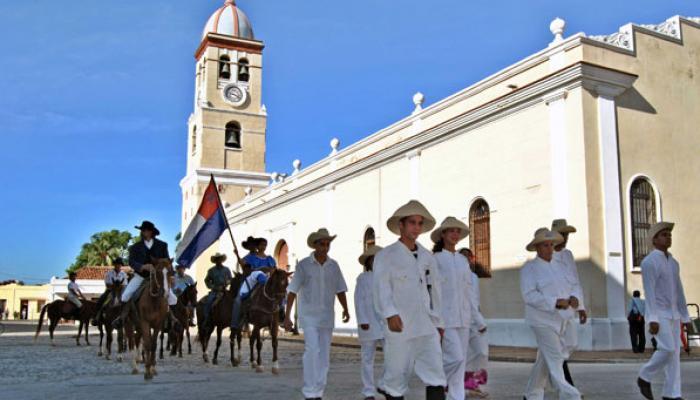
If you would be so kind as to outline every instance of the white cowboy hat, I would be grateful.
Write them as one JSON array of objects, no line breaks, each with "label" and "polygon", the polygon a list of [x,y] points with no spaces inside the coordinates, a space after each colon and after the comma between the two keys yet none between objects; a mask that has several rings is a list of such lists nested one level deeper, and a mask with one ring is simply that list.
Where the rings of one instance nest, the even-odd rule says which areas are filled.
[{"label": "white cowboy hat", "polygon": [[563,243],[564,239],[558,232],[551,231],[545,227],[543,227],[536,230],[533,238],[530,243],[526,247],[526,251],[536,251],[536,245],[548,241],[552,241],[555,246],[561,243]]},{"label": "white cowboy hat", "polygon": [[319,230],[310,234],[307,239],[307,245],[312,248],[314,248],[314,245],[317,241],[325,239],[332,241],[336,238],[337,235],[330,235],[329,231],[325,228],[320,228]]},{"label": "white cowboy hat", "polygon": [[224,254],[218,252],[213,255],[210,257],[211,262],[216,263],[218,259],[219,260],[222,262],[225,262],[227,258],[228,257]]},{"label": "white cowboy hat", "polygon": [[469,229],[467,225],[461,221],[454,217],[447,217],[442,221],[441,225],[432,232],[430,237],[433,242],[436,243],[441,239],[441,235],[444,230],[452,228],[456,228],[460,230],[460,240],[462,240],[469,235]]},{"label": "white cowboy hat", "polygon": [[562,233],[573,233],[577,232],[576,228],[574,226],[568,225],[567,220],[565,219],[555,219],[554,221],[553,219],[551,230],[557,232],[564,234]]},{"label": "white cowboy hat", "polygon": [[424,220],[423,223],[423,228],[421,233],[429,232],[435,226],[436,222],[434,218],[422,204],[416,200],[412,200],[400,207],[399,207],[391,217],[387,221],[387,226],[390,231],[395,234],[400,234],[399,225],[400,220],[406,217],[417,215],[422,216]]},{"label": "white cowboy hat", "polygon": [[654,247],[653,242],[654,237],[663,230],[667,230],[672,231],[675,224],[671,222],[658,222],[651,227],[648,232],[647,241],[648,246],[653,250]]},{"label": "white cowboy hat", "polygon": [[358,259],[359,263],[364,266],[366,261],[369,257],[375,256],[382,248],[381,246],[380,246],[373,245],[368,247]]}]

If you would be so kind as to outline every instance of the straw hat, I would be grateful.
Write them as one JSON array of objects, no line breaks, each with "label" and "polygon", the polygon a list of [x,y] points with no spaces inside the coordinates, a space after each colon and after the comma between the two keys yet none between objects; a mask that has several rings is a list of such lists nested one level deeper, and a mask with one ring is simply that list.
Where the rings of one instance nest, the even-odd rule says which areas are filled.
[{"label": "straw hat", "polygon": [[217,252],[216,254],[212,255],[210,259],[212,263],[217,263],[217,261],[224,262],[226,261],[227,257],[225,254]]},{"label": "straw hat", "polygon": [[412,200],[400,207],[399,207],[391,217],[387,221],[387,226],[390,231],[395,234],[400,234],[399,225],[399,221],[403,218],[416,215],[422,216],[424,219],[422,233],[428,232],[433,229],[436,223],[435,219],[421,203],[416,200]]},{"label": "straw hat", "polygon": [[651,227],[648,232],[647,241],[648,246],[653,249],[654,248],[653,241],[654,237],[663,230],[667,230],[672,231],[675,224],[671,222],[658,222]]},{"label": "straw hat", "polygon": [[364,266],[366,261],[369,257],[375,256],[382,248],[381,246],[371,245],[373,246],[368,247],[361,256],[359,256],[358,260],[360,264]]},{"label": "straw hat", "polygon": [[319,230],[310,234],[307,239],[307,245],[312,248],[314,248],[314,245],[317,241],[325,239],[332,241],[336,238],[337,235],[330,235],[329,231],[325,228],[320,228]]},{"label": "straw hat", "polygon": [[442,221],[441,225],[432,232],[430,237],[433,242],[436,243],[441,239],[441,235],[444,230],[452,228],[456,228],[460,230],[460,240],[462,240],[469,235],[469,230],[468,226],[456,218],[454,217],[447,217]]},{"label": "straw hat", "polygon": [[552,226],[551,230],[556,232],[563,233],[573,233],[577,232],[576,228],[573,226],[568,225],[567,220],[565,219],[556,219],[552,221]]},{"label": "straw hat", "polygon": [[551,231],[545,227],[536,230],[533,238],[530,243],[526,247],[526,251],[536,251],[536,245],[548,241],[552,241],[555,246],[563,242],[564,240],[562,236],[557,232]]}]

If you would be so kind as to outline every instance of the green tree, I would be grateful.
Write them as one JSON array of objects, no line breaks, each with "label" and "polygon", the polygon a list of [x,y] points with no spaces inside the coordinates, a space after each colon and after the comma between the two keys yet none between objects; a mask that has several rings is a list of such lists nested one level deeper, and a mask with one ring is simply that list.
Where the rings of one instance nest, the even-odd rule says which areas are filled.
[{"label": "green tree", "polygon": [[81,250],[74,263],[69,266],[66,270],[67,273],[73,272],[82,267],[87,266],[109,266],[116,257],[127,257],[128,246],[134,239],[129,231],[121,231],[115,230],[99,232],[94,234],[90,237],[90,241],[82,245]]}]

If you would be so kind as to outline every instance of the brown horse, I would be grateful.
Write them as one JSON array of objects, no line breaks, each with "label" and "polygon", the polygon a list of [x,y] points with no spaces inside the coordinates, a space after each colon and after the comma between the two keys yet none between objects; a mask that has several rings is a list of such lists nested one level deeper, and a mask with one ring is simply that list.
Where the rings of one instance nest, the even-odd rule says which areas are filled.
[{"label": "brown horse", "polygon": [[[198,301],[196,309],[198,325],[198,335],[200,343],[202,347],[203,359],[205,363],[209,361],[207,350],[210,338],[215,328],[217,336],[216,346],[212,360],[212,364],[218,364],[218,353],[221,343],[221,334],[223,330],[230,327],[232,312],[233,301],[238,292],[243,281],[243,275],[239,273],[235,273],[229,289],[224,294],[221,300],[211,309],[208,321],[205,321],[204,314],[204,310],[208,296],[203,297]],[[232,341],[230,346],[231,356],[231,363],[235,366],[235,356],[233,343]]]},{"label": "brown horse", "polygon": [[136,343],[132,362],[133,372],[138,373],[137,362],[140,351],[139,347],[143,348],[145,369],[144,374],[144,380],[151,380],[157,373],[155,367],[156,363],[157,341],[158,335],[163,326],[168,313],[167,293],[164,284],[165,273],[173,274],[172,261],[168,258],[155,260],[151,266],[145,265],[144,269],[149,275],[144,282],[145,286],[143,293],[137,301],[136,306],[138,317],[135,325],[141,337],[141,346]]},{"label": "brown horse", "polygon": [[[103,308],[101,323],[97,326],[100,332],[100,349],[97,356],[104,355],[107,360],[111,360],[111,347],[113,339],[113,331],[115,328],[113,322],[121,313],[122,308],[121,295],[124,289],[123,285],[116,285],[111,290],[111,300]],[[121,362],[123,359],[123,354],[125,351],[124,329],[122,325],[117,328],[117,361]],[[103,336],[103,328],[106,333],[106,340],[104,352],[102,348]]]},{"label": "brown horse", "polygon": [[[269,330],[271,338],[273,351],[272,366],[272,374],[279,374],[278,351],[279,309],[286,294],[288,283],[288,278],[292,274],[280,269],[274,269],[267,281],[262,287],[254,290],[250,300],[250,308],[247,321],[253,326],[249,340],[250,348],[250,359],[251,367],[255,368],[257,372],[263,372],[261,353],[262,346],[261,329],[265,328]],[[254,360],[254,345],[257,351],[257,358]]]},{"label": "brown horse", "polygon": [[182,351],[184,336],[187,335],[188,354],[192,354],[189,327],[189,322],[191,318],[192,308],[197,306],[197,290],[195,285],[187,287],[178,297],[178,302],[173,308],[173,314],[177,320],[171,323],[171,329],[169,335],[174,338],[174,342],[171,348],[171,356],[177,355],[182,359]]},{"label": "brown horse", "polygon": [[[75,306],[67,300],[56,300],[43,306],[41,310],[40,317],[34,339],[36,341],[42,327],[45,314],[48,312],[48,318],[50,322],[49,329],[51,344],[55,346],[54,337],[54,330],[61,319],[72,320],[76,318],[75,311]],[[90,323],[89,321],[95,316],[97,310],[97,306],[95,302],[87,300],[82,300],[82,306],[78,312],[79,328],[78,334],[76,337],[76,345],[80,346],[80,338],[82,331],[84,325],[85,328],[85,343],[89,346],[88,330]]]}]

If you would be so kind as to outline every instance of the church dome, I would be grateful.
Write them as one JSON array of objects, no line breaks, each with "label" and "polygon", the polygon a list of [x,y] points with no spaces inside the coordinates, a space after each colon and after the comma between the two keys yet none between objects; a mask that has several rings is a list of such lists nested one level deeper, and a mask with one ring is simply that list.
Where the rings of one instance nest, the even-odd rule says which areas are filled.
[{"label": "church dome", "polygon": [[246,15],[236,5],[234,0],[225,0],[224,5],[213,13],[209,19],[203,31],[203,39],[209,32],[214,33],[232,36],[250,40],[254,40],[254,36],[252,26]]}]

